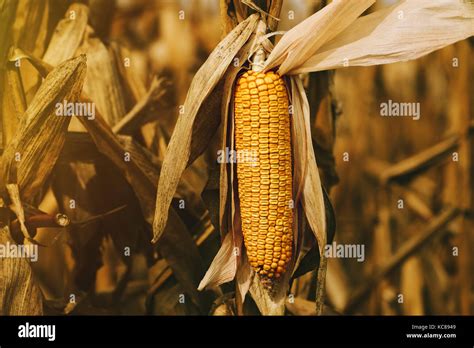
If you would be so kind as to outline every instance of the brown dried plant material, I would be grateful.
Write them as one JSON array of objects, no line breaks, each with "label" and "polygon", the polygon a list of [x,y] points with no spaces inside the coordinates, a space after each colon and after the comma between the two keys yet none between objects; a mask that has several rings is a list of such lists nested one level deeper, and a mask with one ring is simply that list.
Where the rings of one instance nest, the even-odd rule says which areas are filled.
[{"label": "brown dried plant material", "polygon": [[385,183],[391,180],[396,180],[421,171],[445,159],[459,146],[460,138],[458,135],[451,135],[440,142],[422,151],[391,166],[380,173],[381,181]]},{"label": "brown dried plant material", "polygon": [[401,293],[404,294],[403,310],[403,314],[410,315],[422,315],[425,313],[423,299],[423,286],[424,288],[423,270],[421,262],[418,257],[411,257],[403,264],[401,271]]},{"label": "brown dried plant material", "polygon": [[3,0],[0,4],[0,66],[2,70],[5,65],[9,52],[8,48],[12,43],[12,24],[14,20],[16,10],[18,5],[18,1],[14,0]]},{"label": "brown dried plant material", "polygon": [[[137,145],[128,137],[120,137],[113,133],[110,127],[99,114],[94,120],[88,120],[82,117],[79,119],[93,139],[98,149],[116,165],[133,189],[139,201],[145,220],[151,224],[153,220],[156,185],[158,177],[158,171],[147,155],[146,150]],[[196,245],[192,240],[191,235],[175,210],[171,207],[168,222],[165,229],[162,242],[158,246],[158,251],[167,261],[175,276],[186,291],[197,305],[204,309],[204,295],[197,292],[199,277],[203,272],[201,259]]]},{"label": "brown dried plant material", "polygon": [[230,5],[232,4],[233,0],[220,0],[221,21],[222,23],[222,31],[224,36],[231,32],[233,28],[235,28],[238,24],[238,20],[235,11],[231,11]]},{"label": "brown dried plant material", "polygon": [[60,21],[56,27],[47,49],[43,57],[44,61],[49,64],[55,66],[68,59],[73,57],[82,41],[86,32],[89,10],[86,5],[78,3],[73,3],[68,9],[65,14],[65,18]]},{"label": "brown dried plant material", "polygon": [[[41,291],[33,276],[31,268],[28,262],[25,258],[0,258],[0,315],[43,315],[43,307]],[[8,227],[5,226],[0,229],[0,244],[6,245],[8,243],[13,244],[15,243],[11,237]]]},{"label": "brown dried plant material", "polygon": [[80,56],[63,63],[53,70],[46,78],[22,117],[15,137],[7,146],[2,156],[0,166],[0,177],[3,183],[8,183],[10,179],[14,179],[15,171],[22,198],[27,202],[31,201],[47,179],[58,157],[64,143],[68,125],[71,117],[63,116],[57,116],[55,105],[64,101],[73,102],[77,101],[81,92],[85,75],[86,63],[86,56]]},{"label": "brown dried plant material", "polygon": [[[0,100],[2,104],[0,108],[0,117],[2,141],[0,143],[0,147],[3,148],[9,140],[16,127],[16,115],[15,110],[12,110],[12,101],[10,93],[17,93],[19,89],[13,88],[9,93],[9,85],[15,82],[15,80],[19,82],[18,76],[15,76],[10,73],[9,82],[7,79],[7,66],[8,56],[10,52],[9,48],[12,44],[13,23],[18,2],[13,0],[11,1],[2,1],[0,4]],[[6,125],[4,119],[8,120]]]},{"label": "brown dried plant material", "polygon": [[[88,131],[97,147],[98,150],[106,156],[118,167],[132,187],[139,198],[142,210],[145,220],[151,224],[153,220],[153,205],[148,204],[154,200],[155,193],[154,191],[157,174],[156,170],[151,163],[148,163],[143,155],[130,153],[123,145],[118,136],[113,133],[110,127],[101,116],[100,114],[96,114],[95,120],[91,120],[81,117],[79,119],[82,124]],[[83,100],[89,100],[83,97]]]},{"label": "brown dried plant material", "polygon": [[[33,256],[29,247],[33,247],[31,239],[25,225],[25,216],[19,193],[19,189],[17,184],[7,184],[6,188],[12,203],[10,208],[16,215],[18,219],[22,233],[25,237],[24,247],[27,254],[22,257],[4,257],[0,258],[0,315],[43,315],[43,310],[42,293],[33,276],[31,267],[26,257]],[[0,245],[19,246],[11,237],[10,230],[8,226],[2,226],[0,229]],[[3,199],[0,199],[0,209],[6,209]]]},{"label": "brown dried plant material", "polygon": [[10,65],[23,59],[26,59],[34,68],[39,73],[42,78],[45,78],[48,74],[53,68],[53,66],[43,60],[38,58],[31,54],[26,52],[19,48],[14,48],[10,54],[9,59]]},{"label": "brown dried plant material", "polygon": [[457,1],[434,1],[426,0],[410,1],[404,0],[391,6],[355,20],[347,29],[333,39],[326,42],[316,52],[312,57],[308,57],[302,65],[293,65],[290,73],[295,74],[312,71],[318,71],[339,68],[346,66],[363,66],[385,64],[415,59],[466,38],[474,35],[474,6],[473,2]]},{"label": "brown dried plant material", "polygon": [[35,56],[41,56],[44,52],[45,47],[48,34],[48,26],[50,6],[49,1],[41,0],[36,1],[18,1],[17,16],[15,20],[15,45]]},{"label": "brown dried plant material", "polygon": [[323,255],[323,250],[326,243],[326,226],[324,197],[314,151],[311,140],[311,130],[310,123],[309,106],[302,82],[298,77],[292,78],[293,102],[295,113],[293,134],[295,154],[298,154],[297,165],[298,171],[301,175],[296,185],[302,185],[302,189],[301,194],[303,207],[310,226],[318,242],[320,255]]},{"label": "brown dried plant material", "polygon": [[165,95],[164,80],[155,77],[152,82],[149,90],[145,92],[131,110],[121,119],[113,126],[114,133],[121,134],[132,134],[140,128],[147,116],[147,108],[150,104],[159,100]]},{"label": "brown dried plant material", "polygon": [[[233,58],[251,35],[257,23],[258,15],[252,15],[233,30],[211,54],[206,62],[196,74],[190,87],[184,106],[184,115],[179,116],[173,136],[168,147],[167,155],[164,160],[159,182],[156,203],[155,218],[153,224],[154,235],[153,242],[158,241],[165,227],[170,203],[182,174],[187,165],[191,153],[192,133],[196,118],[202,104],[214,88],[227,69]],[[216,117],[212,114],[208,114],[206,118]],[[210,139],[202,139],[206,144]],[[201,122],[208,122],[204,117]]]},{"label": "brown dried plant material", "polygon": [[136,58],[133,56],[131,51],[125,47],[115,42],[111,42],[110,48],[114,55],[118,70],[121,76],[125,86],[125,88],[132,97],[134,102],[137,103],[144,98],[147,92],[145,85],[145,81],[139,76],[141,75],[136,63],[135,62]]},{"label": "brown dried plant material", "polygon": [[124,94],[115,62],[114,56],[101,41],[102,40],[92,37],[88,37],[78,51],[87,55],[88,62],[87,67],[87,73],[84,87],[84,91],[96,105],[96,108],[104,118],[109,125],[115,125],[126,113]]},{"label": "brown dried plant material", "polygon": [[345,29],[362,13],[376,1],[374,0],[364,0],[354,1],[336,0],[293,28],[284,35],[275,47],[268,58],[266,64],[266,71],[279,66],[278,71],[281,75],[288,74],[291,70],[304,64],[323,44],[332,39],[338,34]]},{"label": "brown dried plant material", "polygon": [[25,222],[25,214],[22,203],[20,197],[19,188],[17,184],[6,184],[6,188],[10,197],[11,203],[12,203],[10,208],[14,212],[18,219],[20,225],[20,229],[23,235],[26,240],[31,240],[31,237],[26,227]]},{"label": "brown dried plant material", "polygon": [[446,226],[459,216],[459,210],[455,208],[449,208],[442,212],[429,223],[424,230],[420,232],[407,241],[382,265],[376,269],[371,277],[363,281],[360,286],[353,291],[352,295],[344,309],[344,313],[352,313],[361,303],[372,290],[376,288],[376,285],[417,251],[421,248],[425,246],[437,236],[447,232]]},{"label": "brown dried plant material", "polygon": [[26,110],[27,104],[26,97],[24,91],[23,84],[21,79],[20,70],[16,67],[14,63],[7,63],[4,71],[3,86],[3,95],[1,108],[3,137],[4,144],[8,144],[14,136],[16,132],[20,118]]}]

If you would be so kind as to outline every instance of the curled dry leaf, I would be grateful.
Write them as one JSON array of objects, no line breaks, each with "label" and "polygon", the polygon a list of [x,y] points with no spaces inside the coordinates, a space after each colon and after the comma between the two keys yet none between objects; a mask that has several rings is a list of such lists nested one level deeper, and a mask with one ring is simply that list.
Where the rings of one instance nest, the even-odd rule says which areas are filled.
[{"label": "curled dry leaf", "polygon": [[70,117],[57,117],[55,113],[55,103],[61,103],[65,100],[72,102],[77,100],[81,92],[85,75],[86,61],[85,56],[79,56],[63,63],[53,70],[46,78],[22,117],[18,127],[18,131],[14,138],[7,146],[2,156],[0,166],[0,179],[5,183],[9,182],[9,178],[14,177],[16,170],[18,174],[17,180],[22,198],[28,202],[33,199],[35,195],[47,179],[61,151],[65,138]]}]

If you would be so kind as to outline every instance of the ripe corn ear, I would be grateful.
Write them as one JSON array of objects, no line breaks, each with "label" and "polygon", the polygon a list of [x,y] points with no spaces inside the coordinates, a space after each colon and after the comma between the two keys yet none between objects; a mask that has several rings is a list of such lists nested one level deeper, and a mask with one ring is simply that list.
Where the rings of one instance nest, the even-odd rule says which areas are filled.
[{"label": "ripe corn ear", "polygon": [[292,189],[292,156],[290,128],[289,100],[284,81],[277,73],[248,71],[238,79],[234,98],[235,130],[235,144],[237,152],[237,175],[243,237],[250,264],[263,281],[271,286],[274,278],[278,278],[284,273],[292,255],[293,232]]}]

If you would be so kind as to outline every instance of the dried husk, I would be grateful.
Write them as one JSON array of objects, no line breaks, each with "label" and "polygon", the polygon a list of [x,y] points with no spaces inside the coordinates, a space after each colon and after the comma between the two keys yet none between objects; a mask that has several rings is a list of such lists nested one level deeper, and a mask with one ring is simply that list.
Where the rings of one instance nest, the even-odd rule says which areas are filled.
[{"label": "dried husk", "polygon": [[293,143],[295,155],[301,155],[295,159],[295,163],[307,167],[301,171],[305,172],[301,177],[303,188],[301,192],[301,199],[304,211],[309,224],[317,240],[319,249],[321,256],[326,242],[326,226],[324,196],[313,147],[311,142],[309,106],[302,82],[298,77],[291,77],[292,100],[292,104],[294,108],[293,125]]},{"label": "dried husk", "polygon": [[318,49],[316,53],[300,66],[292,66],[288,73],[292,74],[333,69],[349,66],[364,66],[393,63],[415,59],[454,43],[474,35],[474,3],[457,0],[450,0],[432,1],[428,0],[410,1],[405,0],[356,20],[344,31]]},{"label": "dried husk", "polygon": [[321,46],[345,29],[362,13],[376,1],[374,0],[361,0],[357,1],[335,0],[284,34],[281,39],[276,45],[269,56],[265,64],[265,70],[269,70],[278,67],[279,74],[284,75],[305,63]]},{"label": "dried husk", "polygon": [[213,288],[217,286],[230,281],[234,279],[237,268],[237,261],[232,234],[228,233],[225,237],[220,248],[213,261],[199,285],[198,290],[202,290],[207,287],[209,288]]}]

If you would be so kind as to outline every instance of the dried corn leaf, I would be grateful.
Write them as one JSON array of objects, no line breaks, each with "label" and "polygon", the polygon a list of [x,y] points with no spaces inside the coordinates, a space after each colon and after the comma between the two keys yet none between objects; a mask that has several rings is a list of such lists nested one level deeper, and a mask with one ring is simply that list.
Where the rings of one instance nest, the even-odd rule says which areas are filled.
[{"label": "dried corn leaf", "polygon": [[58,117],[55,113],[55,104],[65,101],[72,102],[77,100],[81,92],[85,74],[86,62],[85,56],[80,56],[63,63],[53,70],[46,78],[25,113],[22,117],[18,132],[12,142],[8,144],[2,157],[0,167],[0,179],[7,183],[10,176],[17,170],[17,181],[21,191],[22,199],[30,201],[45,182],[54,166],[64,143],[70,117]]},{"label": "dried corn leaf", "polygon": [[26,240],[30,240],[31,237],[26,227],[25,222],[25,213],[21,202],[19,188],[17,184],[11,183],[6,185],[7,190],[11,201],[11,208],[17,217],[20,225],[20,229],[23,235]]},{"label": "dried corn leaf", "polygon": [[[43,315],[42,295],[41,291],[34,279],[31,268],[28,262],[25,258],[0,258],[0,315]],[[15,243],[11,237],[7,226],[0,228],[0,244]]]},{"label": "dried corn leaf", "polygon": [[[42,295],[41,291],[33,276],[32,271],[27,259],[21,257],[17,258],[0,258],[0,315],[43,315]],[[25,244],[29,243],[29,235],[25,225],[25,216],[22,204],[19,195],[19,189],[17,184],[8,184],[7,188],[12,204],[12,209],[16,214],[25,238]],[[5,245],[10,244],[14,246],[15,242],[11,237],[10,231],[7,225],[0,229],[0,244]],[[0,202],[0,208],[5,210],[3,199]]]},{"label": "dried corn leaf", "polygon": [[[143,81],[141,80],[139,72],[137,71],[136,64],[133,64],[132,53],[125,47],[118,44],[114,42],[109,46],[114,54],[118,69],[121,75],[126,87],[131,95],[132,95],[135,102],[138,102],[144,98],[147,93],[145,85]],[[125,63],[127,59],[131,62],[126,67]]]},{"label": "dried corn leaf", "polygon": [[133,134],[143,123],[147,114],[145,111],[151,102],[155,102],[161,98],[165,95],[164,83],[164,79],[159,79],[155,77],[152,82],[149,90],[141,98],[129,112],[119,121],[113,127],[114,133],[127,134]]},{"label": "dried corn leaf", "polygon": [[274,0],[269,2],[272,4],[270,4],[268,12],[269,16],[268,16],[267,20],[269,31],[275,31],[278,26],[278,22],[279,22],[278,18],[280,17],[281,9],[282,11],[283,0]]},{"label": "dried corn leaf", "polygon": [[435,1],[427,0],[409,1],[405,0],[399,2],[394,5],[358,19],[346,30],[319,48],[317,52],[302,65],[293,69],[289,73],[294,74],[340,68],[344,66],[365,66],[391,63],[415,59],[441,48],[474,35],[474,3],[458,0],[449,0]]},{"label": "dried corn leaf", "polygon": [[246,252],[242,251],[242,257],[240,258],[240,262],[237,269],[236,276],[236,281],[238,289],[238,294],[240,297],[240,303],[243,303],[246,295],[250,288],[250,286],[255,275],[248,260]]},{"label": "dried corn leaf", "polygon": [[83,39],[86,30],[89,13],[88,7],[84,4],[74,3],[67,10],[64,18],[58,24],[50,41],[47,49],[42,59],[49,64],[55,66],[68,59],[73,57]]},{"label": "dried corn leaf", "polygon": [[210,288],[214,288],[222,284],[230,281],[234,279],[237,269],[237,255],[234,249],[234,242],[232,233],[227,233],[217,254],[199,285],[198,290],[202,290],[207,287]]},{"label": "dried corn leaf", "polygon": [[26,52],[19,48],[14,48],[9,57],[9,61],[12,63],[22,59],[27,59],[31,65],[35,68],[42,78],[45,78],[48,74],[53,68],[53,66],[31,54]]},{"label": "dried corn leaf", "polygon": [[15,41],[16,46],[36,56],[43,56],[44,51],[48,34],[49,10],[49,1],[45,0],[23,0],[18,3],[17,18],[15,21],[16,36]]},{"label": "dried corn leaf", "polygon": [[24,113],[27,107],[26,99],[19,69],[14,64],[8,63],[4,71],[5,73],[2,83],[3,83],[3,102],[1,106],[2,112],[2,121],[3,139],[5,144],[8,144],[14,136],[16,132],[20,118]]},{"label": "dried corn leaf", "polygon": [[91,99],[96,104],[96,108],[104,118],[109,125],[115,125],[126,113],[123,91],[120,83],[120,79],[113,56],[99,38],[88,37],[78,51],[87,54],[88,62],[88,66],[86,78],[84,86],[84,91]]},{"label": "dried corn leaf", "polygon": [[361,0],[357,1],[335,0],[325,7],[293,28],[285,34],[274,48],[268,58],[265,64],[265,69],[268,70],[279,66],[278,72],[283,75],[299,67],[303,64],[323,45],[345,29],[362,13],[376,1],[374,0]]},{"label": "dried corn leaf", "polygon": [[13,22],[18,3],[17,1],[4,0],[0,2],[0,101],[2,102],[2,106],[0,109],[0,122],[2,126],[1,132],[2,140],[0,143],[0,148],[2,148],[6,145],[6,141],[5,137],[10,137],[5,135],[5,131],[10,135],[16,127],[15,121],[12,125],[4,125],[4,119],[8,117],[9,121],[13,116],[9,116],[11,111],[10,106],[11,106],[10,97],[8,94],[8,83],[6,75],[6,63],[8,58],[9,48],[12,43]]},{"label": "dried corn leaf", "polygon": [[[236,54],[247,41],[256,27],[258,15],[252,15],[233,30],[218,46],[212,53],[196,74],[191,84],[184,106],[185,114],[179,117],[164,160],[157,191],[155,217],[153,225],[154,237],[152,241],[156,242],[160,237],[166,224],[170,203],[182,174],[187,165],[193,149],[191,149],[193,129],[200,126],[195,124],[198,112],[205,100],[221,79]],[[216,116],[207,113],[205,118],[201,117],[199,124],[217,121],[211,119]],[[210,141],[200,133],[201,145]]]},{"label": "dried corn leaf", "polygon": [[18,4],[18,0],[2,0],[0,3],[0,69],[4,68],[8,55],[9,50],[8,49],[12,42],[12,25],[15,15]]},{"label": "dried corn leaf", "polygon": [[[147,222],[151,224],[153,220],[153,204],[155,196],[155,181],[157,174],[152,166],[140,152],[131,153],[126,150],[119,138],[115,135],[102,117],[97,113],[95,120],[91,120],[81,117],[79,119],[91,136],[99,151],[109,158],[121,171],[134,190],[139,199],[143,214]],[[128,155],[130,160],[125,160]]]},{"label": "dried corn leaf", "polygon": [[204,305],[207,295],[199,293],[197,290],[200,279],[205,270],[196,244],[183,222],[179,219],[177,215],[174,217],[170,215],[170,221],[163,237],[158,245],[158,251],[166,260],[174,275],[179,282],[197,305],[204,311],[205,307]]}]

